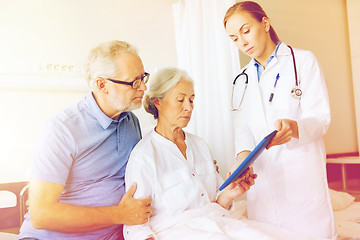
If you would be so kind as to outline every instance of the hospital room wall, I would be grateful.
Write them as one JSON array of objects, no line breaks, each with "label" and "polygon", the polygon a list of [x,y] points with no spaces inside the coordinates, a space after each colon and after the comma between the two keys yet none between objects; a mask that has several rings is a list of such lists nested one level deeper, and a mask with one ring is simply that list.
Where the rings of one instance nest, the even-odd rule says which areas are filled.
[{"label": "hospital room wall", "polygon": [[[147,71],[152,72],[157,68],[177,65],[172,12],[172,4],[178,0],[135,1],[115,0],[76,0],[15,0],[3,2],[0,11],[0,31],[4,37],[0,38],[0,136],[0,182],[23,181],[31,162],[40,130],[45,121],[61,109],[79,100],[89,91],[81,75],[81,66],[89,50],[99,42],[116,39],[129,41],[138,48]],[[309,0],[297,1],[276,0],[268,1],[259,1],[270,16],[281,39],[285,42],[296,47],[312,50],[317,56],[323,68],[329,89],[333,120],[325,140],[328,153],[351,152],[357,151],[356,143],[354,100],[351,78],[349,43],[346,19],[346,6],[343,0]],[[143,110],[135,111],[139,117],[143,128],[147,131],[153,126],[154,122]],[[76,69],[72,72],[48,69],[48,64],[71,65]]]},{"label": "hospital room wall", "polygon": [[350,49],[351,62],[352,70],[353,88],[354,96],[356,120],[357,131],[357,135],[358,151],[360,151],[360,33],[359,29],[360,15],[360,0],[347,0],[347,11],[349,31]]},{"label": "hospital room wall", "polygon": [[[2,37],[0,39],[0,141],[0,182],[26,181],[26,173],[31,163],[40,131],[43,125],[50,117],[61,109],[76,102],[84,96],[89,90],[81,74],[81,67],[91,48],[101,42],[117,39],[130,42],[138,49],[146,70],[152,72],[157,68],[165,66],[176,66],[177,62],[176,58],[175,39],[173,26],[172,5],[175,1],[169,0],[158,0],[154,1],[142,0],[135,1],[121,0],[75,0],[16,0],[1,2],[0,13],[0,29]],[[138,110],[136,114],[140,117],[144,127],[152,125],[152,119],[142,110]],[[48,64],[75,66],[73,71],[59,71],[47,68]]]}]

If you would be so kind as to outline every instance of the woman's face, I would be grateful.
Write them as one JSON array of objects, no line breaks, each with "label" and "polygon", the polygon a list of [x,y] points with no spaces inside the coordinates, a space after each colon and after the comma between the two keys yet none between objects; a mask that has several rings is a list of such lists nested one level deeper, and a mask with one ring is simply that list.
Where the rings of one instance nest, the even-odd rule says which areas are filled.
[{"label": "woman's face", "polygon": [[272,43],[269,32],[270,28],[270,24],[269,20],[265,17],[259,22],[247,12],[239,12],[241,13],[236,13],[229,18],[226,24],[226,31],[235,44],[238,49],[247,55],[258,60],[263,58],[267,58],[267,48],[269,45],[269,41]]},{"label": "woman's face", "polygon": [[185,80],[180,80],[175,87],[170,90],[165,97],[157,102],[156,106],[158,110],[159,116],[158,120],[160,124],[165,124],[173,129],[178,128],[183,128],[187,126],[190,120],[193,108],[194,108],[194,103],[193,103],[195,96],[193,83]]}]

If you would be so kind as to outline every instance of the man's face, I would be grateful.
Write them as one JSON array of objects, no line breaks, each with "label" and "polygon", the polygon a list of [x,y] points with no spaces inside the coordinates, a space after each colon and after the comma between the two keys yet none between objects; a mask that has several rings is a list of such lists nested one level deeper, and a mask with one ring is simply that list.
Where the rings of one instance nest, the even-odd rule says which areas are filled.
[{"label": "man's face", "polygon": [[[120,84],[105,80],[105,82],[108,93],[106,96],[107,104],[108,111],[111,118],[117,117],[121,113],[126,111],[130,111],[141,107],[144,94],[147,88],[142,80],[140,87],[136,89],[129,85]],[[111,79],[129,82],[131,82],[140,77],[144,75],[145,71],[141,60],[139,56],[131,54],[124,54],[126,55],[119,56],[115,63],[117,72],[117,76],[112,76]]]}]

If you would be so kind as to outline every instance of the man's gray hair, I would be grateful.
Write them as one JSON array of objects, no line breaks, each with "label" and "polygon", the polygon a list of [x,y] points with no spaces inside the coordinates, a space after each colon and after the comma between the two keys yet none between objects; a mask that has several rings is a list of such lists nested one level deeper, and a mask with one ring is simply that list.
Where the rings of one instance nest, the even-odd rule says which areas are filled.
[{"label": "man's gray hair", "polygon": [[85,67],[86,79],[90,88],[95,91],[95,81],[100,77],[104,78],[108,78],[113,77],[117,75],[117,71],[115,63],[116,59],[123,54],[127,54],[138,55],[137,50],[133,46],[126,42],[122,41],[115,40],[113,41],[105,42],[100,44],[96,47],[91,50],[86,62]]}]

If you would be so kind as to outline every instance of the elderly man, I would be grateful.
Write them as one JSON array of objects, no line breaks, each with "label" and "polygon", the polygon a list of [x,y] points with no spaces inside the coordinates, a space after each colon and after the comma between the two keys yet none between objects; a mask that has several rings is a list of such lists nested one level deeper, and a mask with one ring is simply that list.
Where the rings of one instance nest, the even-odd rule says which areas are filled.
[{"label": "elderly man", "polygon": [[30,214],[27,214],[20,231],[19,239],[87,239],[123,239],[123,224],[131,225],[147,223],[151,210],[151,198],[141,199],[134,199],[133,195],[136,190],[136,183],[125,194],[124,175],[129,153],[141,138],[141,133],[138,118],[130,111],[140,107],[149,75],[144,70],[142,62],[135,49],[126,42],[112,41],[101,44],[90,52],[86,68],[88,81],[92,91],[79,102],[59,113],[48,122],[42,132],[39,144],[30,172]]}]

